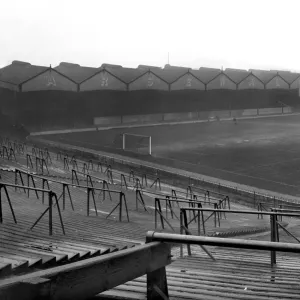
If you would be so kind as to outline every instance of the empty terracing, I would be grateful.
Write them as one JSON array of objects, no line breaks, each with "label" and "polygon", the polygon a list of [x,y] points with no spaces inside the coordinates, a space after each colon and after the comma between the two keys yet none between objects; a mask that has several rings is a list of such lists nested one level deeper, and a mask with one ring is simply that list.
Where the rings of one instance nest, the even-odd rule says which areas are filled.
[{"label": "empty terracing", "polygon": [[[238,213],[243,210],[253,211],[253,208],[243,206],[227,195],[205,189],[200,186],[179,187],[167,185],[156,176],[134,172],[128,168],[127,172],[114,169],[113,161],[106,160],[92,161],[79,160],[64,153],[55,153],[27,145],[2,140],[0,164],[2,212],[0,230],[1,237],[0,252],[0,277],[9,277],[76,262],[144,244],[147,230],[155,230],[159,232],[228,237],[252,234],[251,239],[264,239],[269,236],[270,224],[269,218],[256,214]],[[278,269],[283,279],[275,288],[268,280],[268,257],[255,252],[232,250],[221,251],[217,248],[210,249],[217,260],[212,260],[203,249],[192,248],[192,253],[187,253],[185,248],[180,253],[180,247],[172,247],[175,260],[166,270],[170,280],[170,298],[191,298],[213,299],[222,298],[227,292],[227,299],[244,299],[265,298],[270,294],[274,298],[285,299],[292,287],[289,298],[296,298],[296,280],[299,276],[297,268],[299,261],[293,256],[282,256],[284,261]],[[145,299],[146,277],[142,277],[97,296],[137,299]],[[295,234],[298,223],[296,218],[284,217],[278,220],[282,234],[286,228],[293,228]],[[260,282],[256,279],[261,272],[267,276],[265,282]],[[259,206],[260,211],[269,209],[265,203]],[[230,210],[233,212],[214,212],[215,209]],[[285,238],[285,242],[296,242],[294,238]],[[188,211],[189,207],[200,211]],[[206,291],[200,296],[200,291]]]}]

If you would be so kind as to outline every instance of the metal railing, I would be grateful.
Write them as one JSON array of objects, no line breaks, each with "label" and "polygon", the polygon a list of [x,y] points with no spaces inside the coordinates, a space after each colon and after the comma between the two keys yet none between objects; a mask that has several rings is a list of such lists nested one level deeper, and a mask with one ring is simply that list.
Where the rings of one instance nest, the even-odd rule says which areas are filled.
[{"label": "metal railing", "polygon": [[[181,218],[181,222],[182,234],[183,232],[187,235],[193,235],[189,229],[187,219],[187,211],[191,211],[198,212],[197,217],[199,218],[204,215],[198,214],[201,212],[211,212],[215,214],[221,212],[231,213],[238,214],[247,214],[254,215],[258,214],[270,216],[270,226],[271,242],[279,242],[279,227],[284,228],[278,221],[278,217],[300,217],[300,213],[290,212],[279,212],[275,210],[270,212],[262,212],[243,210],[225,210],[205,208],[181,208],[180,210]],[[276,253],[272,253],[271,258],[271,263],[276,264]],[[192,250],[188,249],[188,253],[190,254]],[[200,219],[197,223],[200,224]],[[182,248],[181,253],[182,255]]]},{"label": "metal railing", "polygon": [[[2,190],[3,189],[5,193],[7,201],[8,201],[12,215],[13,215],[14,222],[17,223],[17,221],[12,204],[11,198],[8,191],[8,188],[14,188],[14,190],[21,189],[25,191],[25,193],[27,189],[28,194],[30,190],[35,192],[38,197],[38,192],[45,193],[49,194],[48,195],[48,206],[44,212],[41,215],[34,223],[31,227],[30,230],[32,230],[39,222],[48,211],[49,215],[49,235],[53,235],[53,203],[55,201],[63,234],[65,234],[64,226],[60,209],[59,202],[57,196],[53,191],[49,190],[36,188],[23,185],[19,185],[11,184],[3,182],[0,182],[0,223],[4,222],[3,221],[2,206],[2,198],[1,194]],[[53,200],[54,197],[54,201]]]},{"label": "metal railing", "polygon": [[[65,209],[65,203],[67,192],[73,211],[74,207],[69,187],[72,186],[86,191],[87,196],[86,200],[86,204],[87,216],[91,215],[90,214],[90,202],[92,198],[94,206],[96,216],[98,216],[98,212],[96,204],[95,196],[95,192],[100,192],[103,196],[103,202],[105,199],[105,195],[107,192],[112,202],[112,198],[111,194],[118,194],[119,196],[118,203],[106,217],[107,218],[119,207],[119,221],[122,222],[123,208],[124,206],[126,214],[128,223],[129,221],[129,216],[127,204],[126,196],[124,192],[105,188],[100,188],[92,186],[85,186],[78,184],[70,183],[63,181],[56,180],[34,174],[17,169],[8,172],[15,172],[15,182],[18,182],[18,177],[22,184],[21,188],[30,188],[30,178],[33,186],[32,190],[36,190],[36,196],[39,200],[35,183],[34,178],[41,180],[43,188],[46,184],[49,188],[49,181],[54,182],[62,186],[62,192],[58,199],[63,198],[63,209]],[[27,176],[27,187],[22,176],[22,175]],[[29,191],[27,196],[29,197]]]}]

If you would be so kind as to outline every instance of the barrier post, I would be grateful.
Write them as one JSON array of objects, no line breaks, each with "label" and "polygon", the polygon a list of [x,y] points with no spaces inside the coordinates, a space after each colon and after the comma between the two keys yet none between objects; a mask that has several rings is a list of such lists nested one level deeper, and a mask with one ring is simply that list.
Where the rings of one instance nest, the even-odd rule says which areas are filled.
[{"label": "barrier post", "polygon": [[53,230],[52,214],[52,192],[50,192],[48,193],[49,199],[49,203],[48,201],[49,207],[49,234],[51,237]]},{"label": "barrier post", "polygon": [[119,203],[119,220],[121,223],[122,219],[122,208],[123,206],[122,203],[123,205],[122,201],[123,203],[122,192],[120,192]]},{"label": "barrier post", "polygon": [[2,187],[4,186],[0,185],[0,223],[2,224],[3,223],[3,219],[2,206]]},{"label": "barrier post", "polygon": [[[271,234],[271,242],[276,242],[276,220],[275,215],[270,215]],[[272,250],[271,253],[271,267],[274,267],[276,264],[276,251]]]},{"label": "barrier post", "polygon": [[89,212],[90,200],[90,188],[87,188],[87,216],[89,216]]}]

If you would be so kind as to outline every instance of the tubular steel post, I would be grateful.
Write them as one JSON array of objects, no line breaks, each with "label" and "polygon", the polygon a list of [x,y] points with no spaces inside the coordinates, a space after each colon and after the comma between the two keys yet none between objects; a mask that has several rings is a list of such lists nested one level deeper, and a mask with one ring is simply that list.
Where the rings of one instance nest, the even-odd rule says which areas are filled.
[{"label": "tubular steel post", "polygon": [[158,176],[157,180],[159,188],[160,191],[161,189],[161,185],[160,178]]},{"label": "tubular steel post", "polygon": [[37,175],[39,172],[40,163],[40,159],[37,155],[35,158],[36,170]]},{"label": "tubular steel post", "polygon": [[258,203],[257,207],[258,211],[258,219],[260,219],[260,216],[262,220],[263,216],[264,215],[259,214],[260,211],[262,211],[261,204],[262,203]]},{"label": "tubular steel post", "polygon": [[[15,174],[14,178],[15,177],[14,179],[15,185],[18,185],[17,173],[15,169],[14,176]],[[15,187],[15,193],[17,191],[17,187]],[[1,178],[1,177],[0,176],[0,178]]]},{"label": "tubular steel post", "polygon": [[[29,188],[30,183],[29,182],[29,173],[27,173],[27,187]],[[29,199],[29,191],[30,191],[28,188],[27,192],[27,196]]]},{"label": "tubular steel post", "polygon": [[91,190],[93,201],[94,207],[96,216],[98,216],[98,213],[95,200],[95,191],[96,190],[92,189]]},{"label": "tubular steel post", "polygon": [[[202,225],[204,236],[206,234],[205,225],[204,214],[202,210],[201,213]],[[202,209],[202,204],[201,207]]]},{"label": "tubular steel post", "polygon": [[162,216],[162,212],[160,200],[158,200],[158,211],[160,215],[161,224],[163,229],[164,229],[164,221]]},{"label": "tubular steel post", "polygon": [[128,188],[125,176],[123,175],[125,174],[121,174],[121,189],[123,189],[123,183],[127,190]]},{"label": "tubular steel post", "polygon": [[134,181],[134,174],[133,170],[130,170],[129,178],[129,182],[131,181],[131,177]]},{"label": "tubular steel post", "polygon": [[[180,214],[180,233],[182,236],[183,232],[183,212],[181,209]],[[180,257],[183,257],[183,245],[181,242],[180,247]]]},{"label": "tubular steel post", "polygon": [[[200,211],[198,211],[197,217],[198,233],[199,237],[201,235],[200,220]],[[200,203],[198,203],[198,208],[202,208],[202,204]]]},{"label": "tubular steel post", "polygon": [[[42,179],[42,187],[43,191],[45,187],[45,183],[46,179]],[[42,202],[44,205],[44,190],[42,193]]]},{"label": "tubular steel post", "polygon": [[[147,187],[148,187],[146,174],[143,174],[142,177],[142,185]],[[145,185],[144,184],[145,182]]]},{"label": "tubular steel post", "polygon": [[93,169],[94,171],[93,164],[92,160],[89,160],[88,164],[88,168],[89,170],[91,165],[91,169],[93,172]]},{"label": "tubular steel post", "polygon": [[65,202],[66,198],[65,200],[66,197],[65,192],[65,188],[66,184],[63,183],[63,193],[62,191],[63,199],[63,210],[65,210],[65,204],[66,200]]},{"label": "tubular steel post", "polygon": [[[274,215],[270,215],[271,234],[271,242],[276,242],[276,225],[275,220],[276,220]],[[276,251],[271,251],[271,266],[274,267],[272,266],[276,265]]]},{"label": "tubular steel post", "polygon": [[90,188],[87,187],[87,216],[89,216],[89,212],[90,202]]},{"label": "tubular steel post", "polygon": [[[183,218],[185,230],[185,235],[189,235],[188,226],[188,224],[186,211],[185,209],[183,212]],[[191,256],[191,249],[190,245],[187,245],[187,247],[188,255]]]},{"label": "tubular steel post", "polygon": [[229,196],[226,196],[228,204],[228,208],[230,211],[230,200]]},{"label": "tubular steel post", "polygon": [[[74,210],[74,208],[72,199],[69,187],[69,185],[66,185],[69,197],[71,204],[73,212]],[[49,190],[49,185],[48,188]]]},{"label": "tubular steel post", "polygon": [[[280,219],[281,223],[283,219],[282,215],[281,214]],[[283,206],[280,204],[279,207],[281,210]]]},{"label": "tubular steel post", "polygon": [[64,236],[65,234],[65,232],[62,218],[60,209],[58,201],[57,196],[55,193],[51,192],[53,197],[55,197],[56,204],[58,212],[61,225]]},{"label": "tubular steel post", "polygon": [[119,202],[119,220],[121,223],[122,219],[122,193],[120,193]]},{"label": "tubular steel post", "polygon": [[48,202],[49,208],[49,234],[51,237],[53,229],[52,216],[52,192],[50,192],[48,193],[49,197],[49,204]]},{"label": "tubular steel post", "polygon": [[157,201],[158,201],[156,197],[155,199],[155,229],[157,229]]},{"label": "tubular steel post", "polygon": [[3,223],[3,219],[2,206],[2,191],[3,185],[0,185],[0,223],[2,224]]},{"label": "tubular steel post", "polygon": [[[217,213],[215,210],[214,215],[214,226],[216,229],[217,225],[217,217],[216,213]],[[217,206],[215,202],[214,205],[214,209],[217,209]]]},{"label": "tubular steel post", "polygon": [[97,165],[97,172],[99,172],[99,165],[101,169],[101,173],[103,173],[103,170],[101,162],[98,162]]}]

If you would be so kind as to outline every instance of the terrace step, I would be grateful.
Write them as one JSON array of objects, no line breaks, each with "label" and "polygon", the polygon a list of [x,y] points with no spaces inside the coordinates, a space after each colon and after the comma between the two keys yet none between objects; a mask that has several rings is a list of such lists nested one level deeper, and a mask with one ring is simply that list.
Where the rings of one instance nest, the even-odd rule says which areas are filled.
[{"label": "terrace step", "polygon": [[12,271],[12,265],[9,263],[4,263],[0,262],[0,278],[3,277],[10,275]]}]

